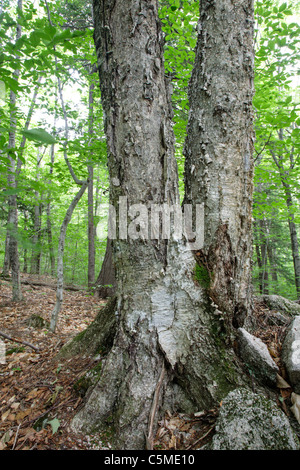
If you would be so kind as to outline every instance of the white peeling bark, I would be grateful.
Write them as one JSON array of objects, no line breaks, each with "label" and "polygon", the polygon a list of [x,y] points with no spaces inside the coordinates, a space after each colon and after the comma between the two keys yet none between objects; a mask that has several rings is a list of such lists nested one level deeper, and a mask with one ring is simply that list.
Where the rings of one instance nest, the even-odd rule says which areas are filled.
[{"label": "white peeling bark", "polygon": [[210,281],[209,293],[225,316],[228,325],[241,326],[251,311],[251,251],[253,168],[253,146],[254,142],[252,100],[254,90],[253,79],[254,50],[253,43],[253,0],[239,0],[235,1],[223,0],[201,0],[200,5],[200,16],[198,26],[198,41],[196,51],[196,61],[189,88],[190,111],[188,125],[188,131],[185,149],[185,181],[186,187],[185,202],[203,203],[205,213],[204,246],[196,255],[200,265],[208,270]]}]

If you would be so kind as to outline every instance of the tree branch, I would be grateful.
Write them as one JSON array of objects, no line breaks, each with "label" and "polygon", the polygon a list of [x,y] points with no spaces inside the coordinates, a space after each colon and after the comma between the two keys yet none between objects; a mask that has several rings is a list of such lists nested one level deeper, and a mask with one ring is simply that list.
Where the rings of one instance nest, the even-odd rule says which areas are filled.
[{"label": "tree branch", "polygon": [[23,344],[27,346],[28,346],[33,349],[37,352],[39,352],[39,348],[25,341],[20,340],[13,338],[10,336],[6,334],[1,331],[0,332],[0,336],[1,336],[11,341]]}]

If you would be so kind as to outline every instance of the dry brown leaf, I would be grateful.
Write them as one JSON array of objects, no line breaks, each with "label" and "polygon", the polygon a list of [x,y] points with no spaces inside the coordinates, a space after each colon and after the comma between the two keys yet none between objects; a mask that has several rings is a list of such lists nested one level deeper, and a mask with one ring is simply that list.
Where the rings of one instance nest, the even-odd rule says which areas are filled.
[{"label": "dry brown leaf", "polygon": [[2,422],[4,422],[7,418],[10,413],[10,410],[8,410],[2,414],[1,417]]},{"label": "dry brown leaf", "polygon": [[5,432],[1,438],[0,443],[0,450],[5,450],[5,449],[7,446],[7,444],[10,440],[13,434],[14,434],[12,430],[9,429],[9,430]]},{"label": "dry brown leaf", "polygon": [[181,425],[180,430],[182,432],[188,432],[190,430],[191,426],[191,424],[189,423],[183,423],[185,424]]},{"label": "dry brown leaf", "polygon": [[19,402],[16,402],[12,403],[11,407],[13,410],[17,410],[19,407],[21,403]]},{"label": "dry brown leaf", "polygon": [[291,388],[291,387],[278,373],[276,379],[277,383],[277,387],[282,389]]},{"label": "dry brown leaf", "polygon": [[18,422],[23,420],[24,418],[30,414],[31,414],[32,411],[29,407],[29,409],[21,411],[16,415],[16,419]]},{"label": "dry brown leaf", "polygon": [[28,428],[22,431],[26,431],[25,432],[24,436],[23,436],[19,439],[21,442],[27,440],[27,439],[32,440],[34,440],[34,435],[36,434],[36,430],[33,428]]},{"label": "dry brown leaf", "polygon": [[0,451],[3,450],[5,450],[6,446],[7,448],[6,444],[1,441],[0,442]]},{"label": "dry brown leaf", "polygon": [[172,435],[169,442],[169,449],[174,448],[172,449],[176,449],[176,437],[172,432]]},{"label": "dry brown leaf", "polygon": [[293,405],[291,408],[291,410],[299,424],[300,424],[300,396],[293,392],[291,395],[291,401]]},{"label": "dry brown leaf", "polygon": [[270,355],[274,358],[278,357],[277,345],[275,343],[271,343],[268,348],[269,350]]},{"label": "dry brown leaf", "polygon": [[7,403],[10,404],[14,402],[16,397],[15,396],[14,394],[8,401]]},{"label": "dry brown leaf", "polygon": [[30,400],[34,398],[36,398],[36,397],[38,393],[38,389],[36,388],[32,390],[31,390],[27,396],[26,399],[26,401]]},{"label": "dry brown leaf", "polygon": [[171,431],[179,428],[181,424],[181,420],[178,418],[171,418],[169,421],[167,426]]}]

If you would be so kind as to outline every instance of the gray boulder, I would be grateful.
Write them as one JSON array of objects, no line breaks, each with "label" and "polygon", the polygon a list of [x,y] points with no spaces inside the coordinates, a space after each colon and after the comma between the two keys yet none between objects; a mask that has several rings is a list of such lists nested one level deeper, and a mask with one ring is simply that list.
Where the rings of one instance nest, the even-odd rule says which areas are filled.
[{"label": "gray boulder", "polygon": [[290,382],[294,389],[297,394],[300,394],[300,314],[293,319],[287,330],[285,338],[282,347],[282,360],[287,372]]},{"label": "gray boulder", "polygon": [[277,407],[274,402],[262,396],[245,389],[236,389],[228,394],[223,401],[215,427],[216,433],[207,448],[211,450],[300,450],[299,439],[291,427],[288,419],[282,410]]},{"label": "gray boulder", "polygon": [[260,339],[250,334],[243,328],[239,328],[237,337],[240,357],[241,357],[246,365],[251,371],[257,380],[264,384],[272,386],[276,386],[276,379],[279,372],[279,368],[273,360],[265,343]]},{"label": "gray boulder", "polygon": [[300,304],[296,302],[290,300],[278,295],[263,295],[258,297],[259,300],[264,302],[271,310],[274,310],[289,316],[300,315]]}]

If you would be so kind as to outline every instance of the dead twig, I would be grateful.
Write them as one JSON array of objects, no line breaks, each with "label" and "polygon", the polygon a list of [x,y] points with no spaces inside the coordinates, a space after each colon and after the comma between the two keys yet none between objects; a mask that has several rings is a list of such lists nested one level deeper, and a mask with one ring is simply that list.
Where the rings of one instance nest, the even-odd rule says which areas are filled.
[{"label": "dead twig", "polygon": [[209,435],[211,431],[215,428],[215,425],[213,425],[205,434],[198,439],[185,449],[185,450],[189,450],[196,446],[201,440],[202,440]]},{"label": "dead twig", "polygon": [[21,422],[18,426],[16,433],[16,434],[13,445],[12,450],[14,450],[17,442],[18,437],[21,424]]},{"label": "dead twig", "polygon": [[25,341],[16,339],[11,337],[10,336],[6,334],[1,331],[0,332],[0,336],[1,336],[11,341],[23,344],[31,348],[37,352],[41,351],[39,349],[39,348]]},{"label": "dead twig", "polygon": [[163,362],[162,368],[158,382],[155,390],[154,395],[152,406],[150,411],[150,415],[148,431],[148,436],[146,436],[146,449],[149,450],[153,450],[153,427],[155,415],[157,409],[159,397],[160,389],[164,378],[165,372],[165,366]]}]

